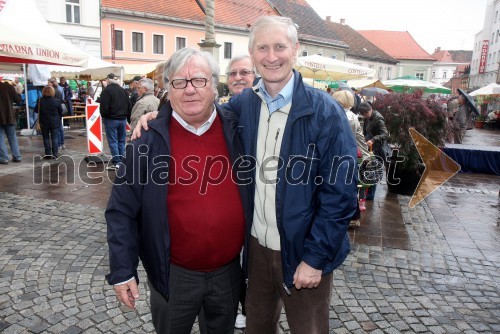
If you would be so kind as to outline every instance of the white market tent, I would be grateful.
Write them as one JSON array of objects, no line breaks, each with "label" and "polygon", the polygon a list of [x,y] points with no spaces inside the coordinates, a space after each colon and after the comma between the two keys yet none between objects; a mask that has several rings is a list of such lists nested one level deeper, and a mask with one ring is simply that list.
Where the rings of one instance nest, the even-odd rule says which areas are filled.
[{"label": "white market tent", "polygon": [[154,72],[158,63],[156,62],[151,62],[153,63],[133,64],[121,64],[121,66],[123,66],[125,74],[123,78],[125,80],[129,80],[133,78],[135,76],[141,76]]},{"label": "white market tent", "polygon": [[[0,5],[0,72],[9,72],[16,73],[20,72],[21,64],[49,64],[75,66],[87,66],[89,56],[84,52],[66,40],[51,28],[42,16],[38,10],[34,0],[1,0]],[[26,109],[27,119],[29,119],[28,99],[26,97]],[[23,71],[26,78],[25,66]],[[29,129],[29,121],[27,125]]]},{"label": "white market tent", "polygon": [[330,80],[328,81],[343,80],[356,79],[374,77],[376,73],[375,69],[365,67],[339,60],[318,55],[298,57],[294,68],[301,73],[303,78],[310,78],[316,80]]},{"label": "white market tent", "polygon": [[104,79],[108,74],[113,73],[118,76],[123,77],[123,66],[121,65],[110,63],[90,55],[88,61],[88,65],[85,67],[59,66],[53,65],[49,66],[49,70],[52,76],[57,77],[63,76],[67,78],[73,78],[79,75],[90,75],[93,80]]},{"label": "white market tent", "polygon": [[500,92],[500,85],[496,83],[490,83],[488,85],[478,89],[468,94],[471,96],[484,95],[488,95],[499,94]]},{"label": "white market tent", "polygon": [[34,0],[3,0],[0,9],[0,69],[5,70],[9,65],[4,64],[21,63],[50,64],[54,64],[76,66],[87,66],[88,55],[58,34],[50,27],[39,12]]},{"label": "white market tent", "polygon": [[347,85],[350,87],[357,88],[355,89],[361,90],[362,88],[371,87],[375,87],[384,89],[388,89],[387,88],[380,80],[376,79],[354,79],[356,80],[351,80],[347,81]]}]

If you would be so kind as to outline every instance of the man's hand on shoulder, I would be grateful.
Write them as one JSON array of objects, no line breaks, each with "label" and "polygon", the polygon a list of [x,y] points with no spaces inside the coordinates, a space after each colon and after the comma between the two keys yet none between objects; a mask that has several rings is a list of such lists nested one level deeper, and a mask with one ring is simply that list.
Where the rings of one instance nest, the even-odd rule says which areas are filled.
[{"label": "man's hand on shoulder", "polygon": [[140,138],[142,129],[143,129],[148,132],[148,124],[147,126],[148,121],[152,120],[156,118],[158,114],[158,111],[152,111],[154,112],[149,112],[141,116],[134,129],[131,138],[131,140],[136,140],[134,139]]}]

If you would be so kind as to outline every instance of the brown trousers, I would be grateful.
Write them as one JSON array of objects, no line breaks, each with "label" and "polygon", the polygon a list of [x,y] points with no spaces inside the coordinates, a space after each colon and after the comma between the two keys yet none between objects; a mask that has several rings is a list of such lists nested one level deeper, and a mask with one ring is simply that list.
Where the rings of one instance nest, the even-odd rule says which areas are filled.
[{"label": "brown trousers", "polygon": [[314,289],[302,289],[298,290],[293,287],[289,288],[291,295],[288,295],[283,286],[284,281],[283,276],[281,257],[281,252],[272,250],[264,247],[259,244],[256,238],[251,237],[249,248],[249,276],[246,303],[246,334],[278,334],[278,322],[283,304],[291,334],[329,334],[329,310],[333,280],[333,273],[323,275],[319,287]]}]

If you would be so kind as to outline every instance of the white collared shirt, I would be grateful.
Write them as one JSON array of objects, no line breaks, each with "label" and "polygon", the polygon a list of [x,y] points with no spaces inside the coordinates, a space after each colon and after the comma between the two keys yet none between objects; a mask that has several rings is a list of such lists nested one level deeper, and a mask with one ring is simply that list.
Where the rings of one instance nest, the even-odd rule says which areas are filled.
[{"label": "white collared shirt", "polygon": [[197,129],[185,122],[177,112],[173,111],[172,113],[172,117],[177,120],[180,125],[188,131],[198,136],[200,136],[207,132],[209,130],[215,119],[217,114],[217,113],[214,106],[214,109],[211,115],[208,120]]}]

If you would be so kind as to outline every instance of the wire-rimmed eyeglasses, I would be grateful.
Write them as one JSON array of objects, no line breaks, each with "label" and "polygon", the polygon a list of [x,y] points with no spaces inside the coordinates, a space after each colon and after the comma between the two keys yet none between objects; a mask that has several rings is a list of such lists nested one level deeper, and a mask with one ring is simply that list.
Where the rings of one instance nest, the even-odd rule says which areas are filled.
[{"label": "wire-rimmed eyeglasses", "polygon": [[171,81],[171,84],[173,88],[178,89],[182,89],[186,88],[188,83],[192,83],[190,84],[195,88],[202,88],[206,86],[208,80],[205,78],[194,78],[189,80],[187,79],[175,79]]},{"label": "wire-rimmed eyeglasses", "polygon": [[232,71],[226,74],[229,76],[234,77],[235,77],[239,74],[240,76],[245,77],[247,76],[255,73],[255,71],[251,70],[242,70],[240,71]]}]

